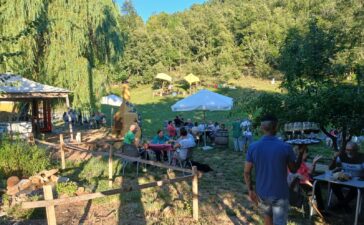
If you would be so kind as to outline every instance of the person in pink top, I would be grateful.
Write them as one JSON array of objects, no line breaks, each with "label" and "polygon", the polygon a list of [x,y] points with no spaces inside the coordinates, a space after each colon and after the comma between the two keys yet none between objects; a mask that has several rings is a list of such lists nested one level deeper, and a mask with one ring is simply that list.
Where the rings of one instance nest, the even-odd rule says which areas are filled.
[{"label": "person in pink top", "polygon": [[168,134],[170,138],[174,138],[176,135],[176,127],[175,129],[174,125],[172,121],[169,121],[168,124],[167,128]]},{"label": "person in pink top", "polygon": [[[316,165],[319,159],[323,158],[322,157],[321,155],[316,155],[313,160],[311,165],[310,165],[306,163],[308,156],[308,150],[307,145],[302,145],[297,148],[303,148],[304,150],[302,158],[302,162],[299,168],[295,174],[294,175],[299,178],[299,182],[301,187],[305,192],[309,192],[312,191],[313,175],[314,174]],[[322,213],[326,213],[324,209],[324,205],[321,193],[320,187],[321,186],[317,184],[316,186],[314,195],[316,196],[317,206],[318,210]]]}]

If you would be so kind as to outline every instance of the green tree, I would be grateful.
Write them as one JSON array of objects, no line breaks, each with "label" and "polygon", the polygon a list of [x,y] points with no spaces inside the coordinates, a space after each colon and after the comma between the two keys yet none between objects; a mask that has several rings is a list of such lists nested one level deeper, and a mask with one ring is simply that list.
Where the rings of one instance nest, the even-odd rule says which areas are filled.
[{"label": "green tree", "polygon": [[118,19],[120,14],[113,0],[82,0],[78,1],[42,0],[28,1],[24,0],[14,1],[2,0],[0,20],[1,21],[0,36],[16,36],[28,27],[32,22],[35,26],[30,35],[22,36],[16,42],[1,42],[0,52],[10,53],[20,53],[15,57],[3,57],[2,70],[20,74],[34,80],[68,88],[74,92],[73,104],[77,106],[93,106],[96,101],[104,92],[109,80],[113,80],[115,66],[122,55],[123,45],[123,37]]}]

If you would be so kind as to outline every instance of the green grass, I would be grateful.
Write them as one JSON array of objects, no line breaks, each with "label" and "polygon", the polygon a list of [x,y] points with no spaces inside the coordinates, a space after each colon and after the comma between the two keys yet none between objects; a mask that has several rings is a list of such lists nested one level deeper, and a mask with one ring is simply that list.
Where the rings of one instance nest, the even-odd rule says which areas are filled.
[{"label": "green grass", "polygon": [[[231,224],[238,221],[243,222],[249,222],[253,224],[263,224],[262,219],[257,211],[252,208],[249,203],[246,196],[246,190],[243,181],[243,167],[245,156],[243,153],[233,152],[231,148],[232,144],[230,142],[230,148],[217,148],[208,152],[204,152],[198,149],[194,153],[194,160],[210,165],[214,171],[205,174],[200,180],[199,189],[201,194],[200,201],[200,209],[202,220],[202,224]],[[131,90],[131,101],[135,104],[138,111],[142,116],[142,125],[144,137],[151,138],[159,128],[161,129],[164,121],[173,119],[177,115],[182,115],[183,118],[201,122],[204,115],[200,112],[172,112],[170,106],[183,97],[152,97],[152,88],[149,86],[142,86]],[[239,81],[229,81],[230,84],[235,85],[238,89],[211,89],[220,93],[237,99],[243,96],[249,96],[265,92],[280,92],[279,84],[272,85],[269,81],[248,77]],[[166,204],[171,204],[175,195],[172,190],[164,190],[158,191],[156,196],[151,197],[147,194],[143,194],[142,202],[146,199],[144,205],[145,214],[148,215],[149,210],[155,211],[154,207]],[[230,128],[231,122],[235,118],[244,118],[249,115],[244,111],[236,113],[226,112],[206,112],[206,121],[217,121],[225,124]],[[166,224],[181,224],[182,218],[190,216],[189,206],[176,206],[178,212],[174,218],[164,216],[160,217],[160,221],[165,221]],[[311,146],[310,155],[321,154],[328,158],[332,155],[331,150],[323,145]],[[303,219],[301,213],[296,210],[292,210],[290,216],[290,224],[299,224],[308,223],[309,220]],[[188,193],[189,186],[184,189],[178,188],[179,191]],[[154,172],[148,171],[148,174],[154,174]],[[321,223],[318,219],[316,222]]]},{"label": "green grass", "polygon": [[[262,218],[258,210],[251,206],[247,197],[247,190],[243,181],[243,168],[245,157],[244,153],[232,151],[230,142],[230,148],[216,148],[206,153],[197,147],[194,152],[194,160],[209,165],[214,171],[205,173],[199,181],[200,222],[193,221],[191,211],[192,205],[191,186],[190,182],[183,182],[159,188],[150,188],[105,198],[101,198],[92,202],[92,204],[108,207],[112,206],[118,210],[117,223],[122,224],[246,224],[263,224]],[[162,128],[163,121],[172,119],[177,115],[182,115],[185,119],[190,118],[194,121],[202,121],[202,112],[192,112],[176,113],[171,111],[170,106],[182,97],[152,97],[152,90],[150,86],[142,86],[131,90],[131,100],[142,115],[142,121],[143,135],[148,138],[152,137],[158,129]],[[62,174],[93,191],[108,190],[107,173],[107,158],[98,157],[87,161],[82,161],[67,165],[71,169]],[[123,182],[114,182],[114,188],[146,183],[169,177],[181,176],[181,173],[173,173],[167,176],[167,170],[149,166],[146,172],[141,172],[137,178],[135,165],[129,165],[126,170],[126,174],[122,178],[121,161],[114,160],[115,179]],[[224,89],[215,90],[221,93],[236,98],[243,96],[248,97],[265,92],[280,92],[276,85],[272,85],[267,81],[247,77],[239,81],[228,81],[238,88],[234,90]],[[206,114],[208,120],[225,123],[229,126],[234,118],[238,117],[243,118],[249,115],[244,111],[233,114],[226,112],[210,112]],[[302,217],[302,213],[296,209],[290,210],[289,224],[324,224],[321,220],[315,218],[311,220]],[[328,157],[332,154],[330,150],[322,144],[310,147],[310,155],[321,154]],[[343,217],[329,223],[336,224],[351,223],[351,217]],[[170,210],[165,210],[168,206]]]}]

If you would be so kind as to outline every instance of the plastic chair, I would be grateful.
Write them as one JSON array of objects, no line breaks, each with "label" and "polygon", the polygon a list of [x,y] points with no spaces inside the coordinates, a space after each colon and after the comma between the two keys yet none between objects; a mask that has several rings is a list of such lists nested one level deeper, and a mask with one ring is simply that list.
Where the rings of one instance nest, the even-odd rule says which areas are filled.
[{"label": "plastic chair", "polygon": [[[182,168],[186,168],[188,164],[192,169],[193,164],[192,166],[192,156],[193,150],[192,148],[188,148],[187,150],[187,154],[186,159],[182,160],[178,158],[176,158],[177,162],[178,162],[180,167]],[[185,173],[183,170],[183,175],[185,175]]]},{"label": "plastic chair", "polygon": [[314,194],[310,192],[307,192],[301,187],[300,180],[297,176],[292,182],[289,189],[290,193],[290,198],[289,196],[290,204],[290,205],[299,208],[301,208],[303,217],[306,217],[307,213],[310,218],[314,213],[314,211],[321,217],[323,218],[323,216],[316,206],[316,199]]},{"label": "plastic chair", "polygon": [[[122,148],[122,150],[123,154],[124,154],[131,157],[135,157],[136,159],[140,159],[141,157],[141,153],[138,148],[134,145],[128,144],[124,144]],[[137,162],[137,177],[139,173],[139,166],[140,162],[139,161],[135,161],[127,159],[123,159],[122,164],[123,173],[122,171],[123,176],[125,173],[125,169],[127,165],[133,162]]]}]

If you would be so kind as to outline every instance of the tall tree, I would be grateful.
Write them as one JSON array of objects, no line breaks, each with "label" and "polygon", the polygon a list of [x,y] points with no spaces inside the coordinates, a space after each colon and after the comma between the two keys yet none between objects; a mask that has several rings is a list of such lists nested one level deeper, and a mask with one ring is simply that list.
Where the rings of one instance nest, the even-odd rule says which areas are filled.
[{"label": "tall tree", "polygon": [[20,52],[19,56],[4,60],[2,70],[18,73],[29,78],[55,85],[59,85],[68,88],[74,92],[73,102],[75,106],[87,106],[94,107],[95,98],[101,97],[109,80],[113,79],[114,67],[121,56],[123,48],[123,37],[118,19],[120,14],[113,0],[81,0],[77,1],[49,0],[41,0],[29,1],[23,0],[11,1],[5,0],[1,6],[4,10],[0,17],[1,23],[0,36],[15,35],[24,30],[31,21],[38,21],[31,35],[21,38],[15,43],[1,43],[1,51],[12,52]]}]

